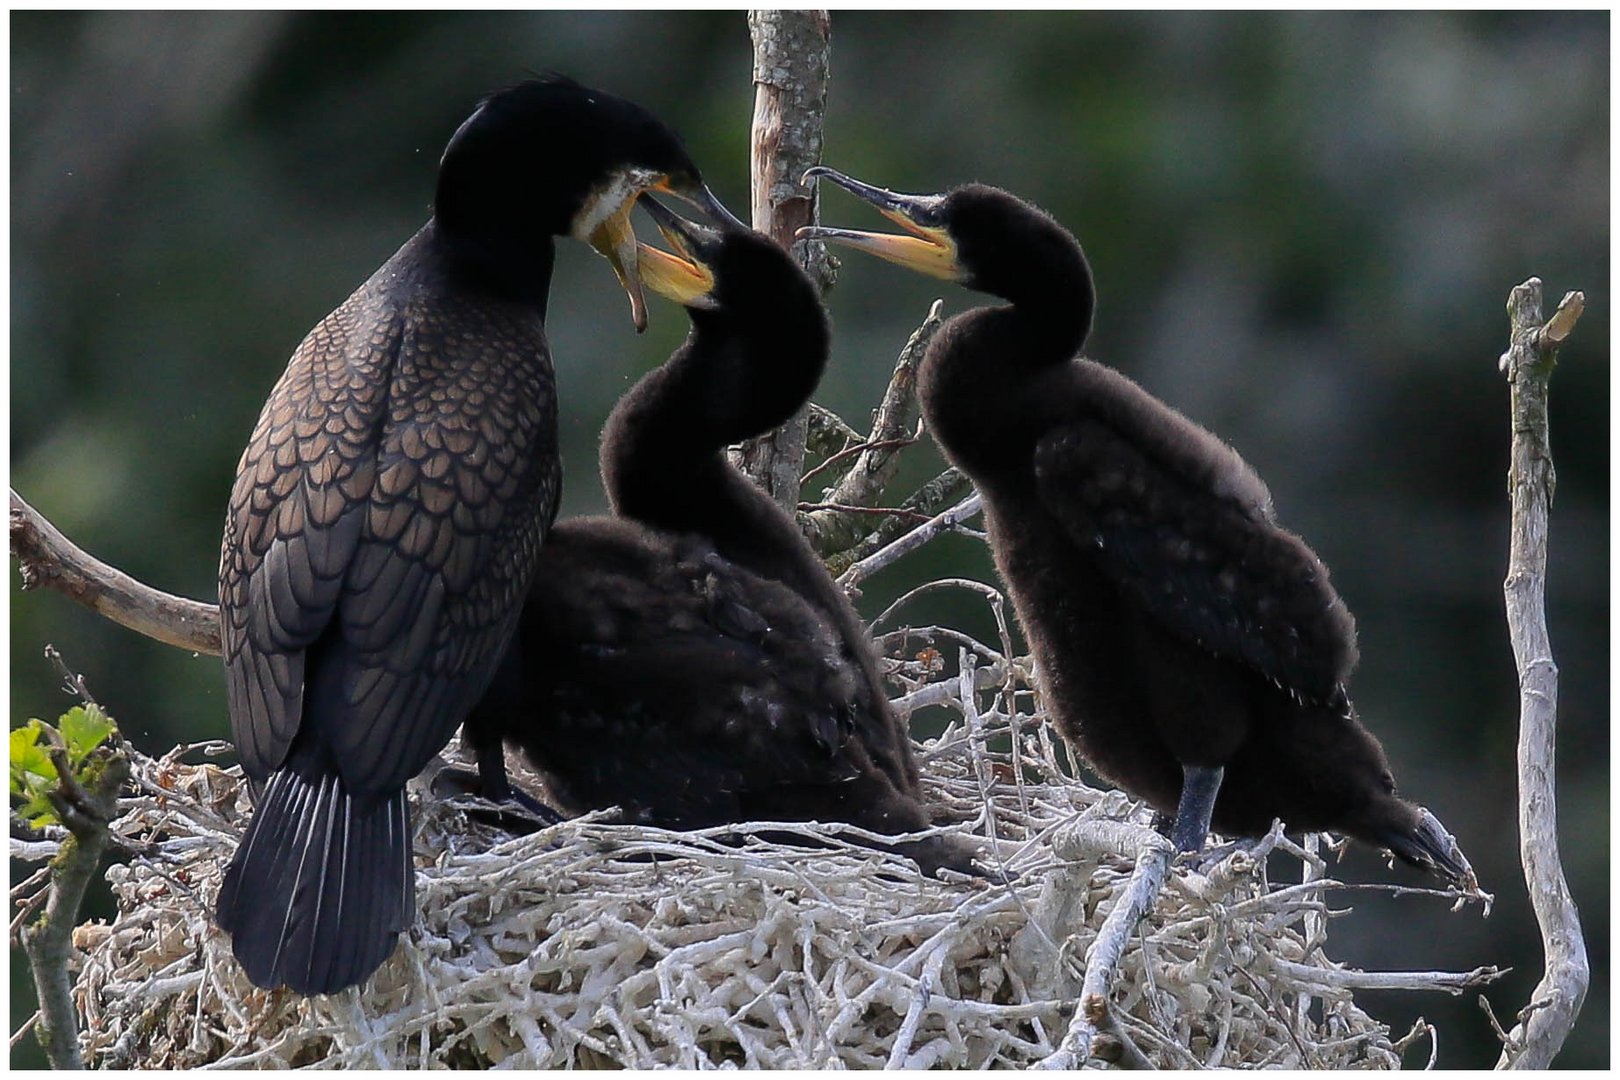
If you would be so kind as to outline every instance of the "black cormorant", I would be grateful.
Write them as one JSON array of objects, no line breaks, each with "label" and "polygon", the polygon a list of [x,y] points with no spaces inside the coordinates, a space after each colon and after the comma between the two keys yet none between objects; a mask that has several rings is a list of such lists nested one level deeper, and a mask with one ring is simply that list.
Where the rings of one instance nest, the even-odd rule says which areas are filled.
[{"label": "black cormorant", "polygon": [[266,403],[238,467],[222,545],[220,592],[229,712],[244,771],[263,791],[218,895],[217,916],[250,980],[261,986],[325,994],[364,981],[386,958],[415,911],[406,782],[434,756],[482,694],[514,628],[544,533],[555,515],[559,485],[554,377],[543,327],[557,235],[585,240],[609,259],[629,295],[637,328],[646,322],[629,208],[643,190],[671,191],[725,217],[675,134],[638,105],[550,76],[493,94],[454,132],[441,161],[431,220],[303,340]]},{"label": "black cormorant", "polygon": [[939,195],[900,195],[820,167],[811,170],[871,203],[906,230],[905,236],[811,227],[798,234],[846,244],[1009,302],[960,314],[942,326],[922,362],[917,386],[926,422],[946,455],[974,480],[982,494],[992,551],[1033,647],[1052,717],[1098,772],[1175,818],[1171,836],[1180,851],[1200,849],[1211,826],[1228,835],[1261,836],[1278,817],[1293,829],[1341,831],[1463,886],[1475,884],[1466,860],[1432,813],[1399,798],[1381,744],[1360,722],[1344,687],[1357,658],[1353,620],[1312,550],[1276,523],[1268,488],[1232,448],[1113,370],[1078,356],[1094,315],[1093,279],[1079,243],[1050,216],[1002,190],[974,184]]},{"label": "black cormorant", "polygon": [[[478,753],[486,795],[502,796],[501,740],[521,746],[561,806],[571,813],[618,804],[630,819],[680,829],[754,820],[837,820],[889,835],[927,829],[908,734],[882,692],[874,650],[856,614],[788,515],[724,459],[725,446],[782,424],[809,398],[826,364],[829,330],[812,283],[780,246],[758,233],[697,228],[644,199],[679,258],[646,248],[640,260],[648,286],[687,304],[693,331],[680,349],[623,396],[605,426],[600,467],[615,516],[558,522],[544,545],[513,648],[519,656],[468,719],[463,736]],[[972,873],[972,844],[952,836],[892,845],[930,871],[942,865]]]}]

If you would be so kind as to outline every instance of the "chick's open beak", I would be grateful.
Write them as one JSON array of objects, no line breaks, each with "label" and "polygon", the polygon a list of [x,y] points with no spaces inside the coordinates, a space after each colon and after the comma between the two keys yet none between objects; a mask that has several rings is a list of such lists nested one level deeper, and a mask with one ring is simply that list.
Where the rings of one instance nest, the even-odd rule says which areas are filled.
[{"label": "chick's open beak", "polygon": [[688,307],[711,308],[716,305],[712,294],[715,287],[715,275],[704,260],[702,252],[719,247],[721,234],[683,219],[652,198],[647,196],[641,204],[654,221],[673,253],[642,244],[638,248],[645,284],[656,292]]},{"label": "chick's open beak", "polygon": [[703,285],[701,264],[687,263],[684,268],[670,261],[674,256],[638,244],[629,217],[637,198],[647,191],[664,192],[692,204],[723,230],[747,229],[700,180],[628,168],[611,179],[587,201],[574,223],[574,235],[583,239],[609,262],[630,302],[633,323],[638,333],[646,329],[648,317],[643,287],[642,256],[655,251],[657,282],[647,281],[656,290],[690,305],[712,289],[712,277]]},{"label": "chick's open beak", "polygon": [[824,177],[871,204],[905,231],[903,235],[879,233],[819,226],[805,226],[795,233],[798,239],[818,239],[856,248],[915,271],[944,280],[961,281],[965,273],[958,260],[956,245],[943,225],[935,223],[943,197],[936,195],[907,195],[875,187],[824,166],[815,166],[805,172],[802,183],[814,177]]},{"label": "chick's open beak", "polygon": [[687,260],[654,247],[641,244],[639,248],[642,278],[648,288],[687,307],[705,308],[715,306],[711,294],[714,287],[714,277],[702,263]]}]

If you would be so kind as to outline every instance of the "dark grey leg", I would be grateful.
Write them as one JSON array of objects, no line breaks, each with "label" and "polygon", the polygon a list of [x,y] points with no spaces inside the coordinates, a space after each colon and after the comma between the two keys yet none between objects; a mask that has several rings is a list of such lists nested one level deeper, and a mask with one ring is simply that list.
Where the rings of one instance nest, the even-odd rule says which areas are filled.
[{"label": "dark grey leg", "polygon": [[480,745],[477,750],[477,772],[463,768],[445,766],[435,777],[432,786],[433,795],[440,798],[473,795],[494,803],[517,808],[516,813],[499,810],[492,813],[478,810],[468,811],[473,817],[516,833],[534,832],[536,823],[553,824],[564,820],[564,816],[511,785],[507,775],[501,742],[491,744]]},{"label": "dark grey leg", "polygon": [[480,793],[486,799],[496,802],[512,800],[514,793],[506,772],[503,743],[498,740],[478,746],[476,751]]},{"label": "dark grey leg", "polygon": [[1170,837],[1179,852],[1197,852],[1202,849],[1208,834],[1215,802],[1224,773],[1222,766],[1199,766],[1183,765],[1184,781],[1177,812]]}]

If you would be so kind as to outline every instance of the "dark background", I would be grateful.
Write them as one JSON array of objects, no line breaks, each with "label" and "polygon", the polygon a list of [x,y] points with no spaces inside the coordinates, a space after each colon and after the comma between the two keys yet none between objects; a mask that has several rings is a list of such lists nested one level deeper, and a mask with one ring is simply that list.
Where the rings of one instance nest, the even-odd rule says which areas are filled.
[{"label": "dark background", "polygon": [[[1355,914],[1335,921],[1329,952],[1353,964],[1398,969],[1515,968],[1488,995],[1505,1018],[1524,1005],[1540,972],[1540,950],[1516,858],[1514,784],[1516,681],[1501,610],[1506,544],[1507,389],[1497,370],[1509,287],[1536,273],[1552,304],[1569,287],[1585,290],[1589,306],[1553,381],[1552,431],[1558,474],[1547,607],[1561,675],[1559,806],[1564,862],[1585,921],[1594,985],[1560,1065],[1603,1067],[1609,1062],[1609,438],[1609,15],[1605,14],[835,14],[827,161],[901,191],[934,191],[970,179],[999,184],[1047,207],[1083,240],[1097,276],[1101,308],[1088,350],[1230,440],[1271,484],[1282,521],[1311,541],[1360,622],[1362,662],[1354,690],[1365,719],[1384,740],[1404,789],[1448,822],[1499,902],[1489,921],[1424,900],[1355,897]],[[87,549],[158,587],[211,599],[223,506],[237,459],[264,396],[299,339],[424,221],[443,142],[483,91],[550,67],[644,103],[683,132],[715,191],[745,214],[751,54],[742,14],[278,14],[13,13],[12,38],[11,482]],[[11,586],[11,723],[58,715],[66,703],[40,649],[53,641],[145,751],[228,732],[219,664],[141,639],[50,595],[22,594]],[[652,330],[638,340],[609,269],[577,244],[560,250],[549,325],[562,391],[567,515],[601,509],[593,457],[600,424],[615,397],[684,335],[685,319],[654,298]],[[976,298],[852,254],[829,303],[836,330],[833,365],[817,399],[862,425],[896,351],[935,295],[954,313]],[[1472,996],[1362,994],[1363,1007],[1402,1030],[1419,1013],[1442,1025],[1441,1065],[1488,1066],[1498,1049]],[[989,559],[971,542],[950,538],[869,584],[861,606],[870,617],[910,583],[948,572],[990,580]],[[908,614],[985,631],[983,612],[948,599]],[[1361,852],[1342,871],[1353,879],[1414,879]],[[829,222],[870,226],[874,217],[841,195],[824,208]],[[24,965],[14,953],[12,1028],[29,1015]],[[939,466],[932,450],[913,451],[904,475],[920,480]]]}]

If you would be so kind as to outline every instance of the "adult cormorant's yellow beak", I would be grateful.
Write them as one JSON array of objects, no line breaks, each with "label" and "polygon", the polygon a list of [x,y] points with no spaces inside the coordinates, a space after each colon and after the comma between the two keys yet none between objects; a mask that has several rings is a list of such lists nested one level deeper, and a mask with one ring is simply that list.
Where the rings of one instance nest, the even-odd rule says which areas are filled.
[{"label": "adult cormorant's yellow beak", "polygon": [[638,197],[646,191],[663,192],[689,202],[725,228],[746,228],[713,194],[701,181],[628,168],[617,174],[586,200],[573,225],[573,234],[586,242],[609,262],[630,301],[633,324],[638,333],[646,330],[647,312],[643,290],[638,245],[630,219],[630,213]]}]

